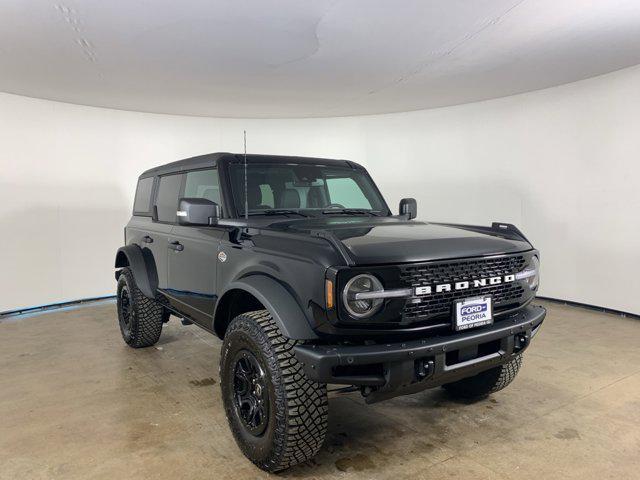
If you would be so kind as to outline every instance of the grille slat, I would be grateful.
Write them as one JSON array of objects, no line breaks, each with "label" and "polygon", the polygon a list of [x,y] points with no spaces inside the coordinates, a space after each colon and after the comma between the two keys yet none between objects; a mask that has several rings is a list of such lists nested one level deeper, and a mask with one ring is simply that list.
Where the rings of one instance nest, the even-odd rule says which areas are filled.
[{"label": "grille slat", "polygon": [[[457,282],[515,274],[523,269],[527,263],[524,255],[515,255],[480,259],[402,266],[400,277],[402,283],[408,287],[431,286],[442,284],[453,284]],[[410,323],[420,322],[437,324],[451,317],[454,301],[475,296],[492,295],[495,312],[509,308],[513,305],[521,303],[525,292],[524,288],[517,282],[513,282],[447,292],[435,293],[407,301],[403,311],[403,322]]]}]

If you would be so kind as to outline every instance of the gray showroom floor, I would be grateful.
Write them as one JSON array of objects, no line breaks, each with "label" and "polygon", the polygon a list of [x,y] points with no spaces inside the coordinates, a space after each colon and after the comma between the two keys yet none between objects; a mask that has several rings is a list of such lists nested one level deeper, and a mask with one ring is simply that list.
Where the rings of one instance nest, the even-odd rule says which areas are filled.
[{"label": "gray showroom floor", "polygon": [[[219,340],[194,327],[183,327],[174,319],[167,326],[157,347],[133,351],[121,342],[112,301],[82,307],[0,320],[0,479],[151,478],[155,479],[210,478],[256,479],[268,477],[243,458],[229,433],[221,405],[218,378]],[[317,459],[282,474],[283,478],[373,478],[562,479],[640,478],[640,320],[549,303],[547,322],[526,356],[522,372],[508,389],[473,405],[451,401],[440,388],[367,407],[357,395],[331,399],[329,435]]]}]

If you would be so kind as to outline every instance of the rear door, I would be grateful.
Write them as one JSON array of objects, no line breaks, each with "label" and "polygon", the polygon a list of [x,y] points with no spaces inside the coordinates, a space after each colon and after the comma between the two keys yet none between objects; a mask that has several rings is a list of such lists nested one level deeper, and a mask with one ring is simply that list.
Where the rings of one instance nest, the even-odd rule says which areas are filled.
[{"label": "rear door", "polygon": [[125,242],[127,245],[136,244],[145,249],[152,240],[150,234],[154,226],[152,222],[152,205],[155,182],[155,176],[140,178],[137,186],[132,217],[125,229]]},{"label": "rear door", "polygon": [[[175,308],[186,313],[194,320],[207,329],[212,329],[212,318],[217,296],[216,280],[217,258],[220,242],[224,232],[223,228],[203,226],[182,226],[176,224],[173,228],[169,239],[168,270],[168,293]],[[217,169],[212,168],[186,172],[181,197],[196,198],[204,198],[221,204],[219,179]]]},{"label": "rear door", "polygon": [[158,276],[158,287],[162,290],[166,290],[168,286],[168,270],[169,240],[171,232],[175,225],[177,220],[178,197],[181,191],[183,175],[181,174],[162,175],[159,179],[153,207],[155,212],[155,216],[149,230],[148,239],[141,239],[145,242],[139,245],[145,245],[152,251],[154,258]]}]

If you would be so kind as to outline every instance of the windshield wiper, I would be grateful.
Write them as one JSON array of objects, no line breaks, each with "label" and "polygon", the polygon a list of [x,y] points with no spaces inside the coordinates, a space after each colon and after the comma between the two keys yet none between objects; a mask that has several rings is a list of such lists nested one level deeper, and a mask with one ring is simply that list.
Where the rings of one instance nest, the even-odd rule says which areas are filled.
[{"label": "windshield wiper", "polygon": [[289,214],[298,215],[304,217],[310,217],[305,214],[295,210],[283,209],[269,209],[265,210],[256,212],[250,212],[248,216],[259,215],[265,215],[269,216],[276,215],[291,215]]},{"label": "windshield wiper", "polygon": [[366,214],[372,216],[380,216],[373,211],[364,209],[353,209],[345,208],[343,209],[337,209],[323,210],[322,213],[327,215],[336,214],[359,215]]}]

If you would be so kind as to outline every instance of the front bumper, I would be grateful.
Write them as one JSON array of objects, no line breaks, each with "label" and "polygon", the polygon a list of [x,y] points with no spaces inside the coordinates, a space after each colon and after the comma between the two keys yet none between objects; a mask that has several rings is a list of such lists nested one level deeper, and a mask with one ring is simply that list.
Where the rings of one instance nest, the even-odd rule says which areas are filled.
[{"label": "front bumper", "polygon": [[308,378],[320,383],[342,384],[367,387],[367,404],[456,381],[476,374],[482,371],[507,363],[524,351],[538,331],[546,315],[546,310],[540,306],[527,306],[515,314],[488,327],[447,336],[433,337],[397,343],[366,345],[301,345],[294,347],[296,358],[301,362]]}]

